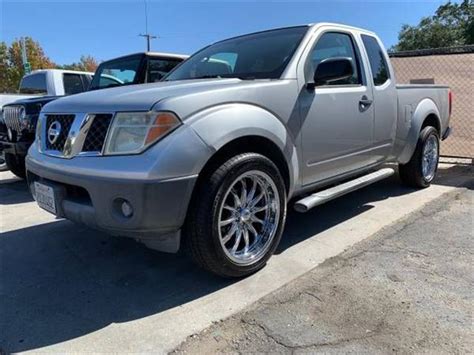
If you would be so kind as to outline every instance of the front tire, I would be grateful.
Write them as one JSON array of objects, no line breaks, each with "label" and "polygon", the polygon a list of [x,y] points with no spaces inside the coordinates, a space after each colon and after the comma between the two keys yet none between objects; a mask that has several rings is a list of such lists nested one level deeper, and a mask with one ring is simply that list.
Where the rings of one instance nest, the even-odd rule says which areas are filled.
[{"label": "front tire", "polygon": [[413,155],[408,163],[399,165],[399,174],[401,179],[404,184],[412,187],[425,188],[429,186],[436,176],[439,158],[439,135],[437,130],[431,126],[426,126],[421,132]]},{"label": "front tire", "polygon": [[8,168],[13,174],[22,179],[26,179],[25,157],[19,157],[9,153],[5,153],[5,161]]},{"label": "front tire", "polygon": [[8,167],[5,160],[5,154],[2,150],[2,152],[0,152],[0,172],[8,171]]},{"label": "front tire", "polygon": [[207,270],[224,277],[244,277],[262,268],[274,252],[280,241],[286,218],[286,193],[284,181],[276,165],[266,157],[255,153],[244,153],[231,158],[205,177],[197,187],[189,212],[186,228],[185,245],[196,263]]}]

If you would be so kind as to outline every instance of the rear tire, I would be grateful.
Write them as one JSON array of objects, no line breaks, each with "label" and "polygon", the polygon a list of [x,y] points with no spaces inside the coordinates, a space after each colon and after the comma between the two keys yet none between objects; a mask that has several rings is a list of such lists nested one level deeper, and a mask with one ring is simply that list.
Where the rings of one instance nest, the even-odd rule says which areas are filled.
[{"label": "rear tire", "polygon": [[283,179],[276,165],[266,157],[255,153],[244,153],[231,158],[204,177],[197,187],[191,203],[186,225],[185,247],[195,262],[204,269],[224,277],[242,277],[253,273],[262,268],[274,252],[280,241],[286,218],[286,191]]},{"label": "rear tire", "polygon": [[425,188],[429,186],[436,176],[439,158],[439,135],[436,129],[431,126],[426,126],[421,132],[414,152],[410,160],[407,164],[399,164],[399,175],[402,182],[403,183],[408,186],[420,188]]},{"label": "rear tire", "polygon": [[5,161],[8,168],[13,174],[22,179],[26,179],[25,157],[19,157],[9,153],[5,153]]}]

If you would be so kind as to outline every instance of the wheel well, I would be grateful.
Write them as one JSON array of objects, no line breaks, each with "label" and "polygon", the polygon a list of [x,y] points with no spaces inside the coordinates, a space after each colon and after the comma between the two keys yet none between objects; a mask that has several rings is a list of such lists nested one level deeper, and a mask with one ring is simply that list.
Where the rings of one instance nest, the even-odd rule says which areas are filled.
[{"label": "wheel well", "polygon": [[421,127],[420,132],[424,128],[428,126],[432,126],[433,127],[437,130],[439,135],[441,135],[441,129],[438,118],[437,117],[435,114],[429,114],[425,119]]},{"label": "wheel well", "polygon": [[290,174],[284,155],[278,146],[269,139],[259,136],[247,136],[245,137],[238,138],[226,144],[217,151],[209,160],[205,165],[200,174],[197,183],[198,185],[201,180],[205,180],[209,175],[223,163],[234,156],[243,153],[258,153],[270,159],[278,168],[284,180],[287,192],[289,191],[290,181]]}]

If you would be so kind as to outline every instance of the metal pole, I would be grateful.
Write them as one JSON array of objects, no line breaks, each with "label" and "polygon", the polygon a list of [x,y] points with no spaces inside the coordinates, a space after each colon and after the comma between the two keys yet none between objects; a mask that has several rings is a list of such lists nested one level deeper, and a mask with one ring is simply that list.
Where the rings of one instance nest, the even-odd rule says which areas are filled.
[{"label": "metal pole", "polygon": [[147,51],[150,51],[151,49],[151,40],[154,39],[158,38],[158,36],[155,36],[147,33],[145,34],[139,34],[139,36],[144,37],[146,38],[147,42]]},{"label": "metal pole", "polygon": [[27,59],[26,46],[26,41],[24,37],[21,38],[22,56],[22,60],[24,66],[28,61]]},{"label": "metal pole", "polygon": [[140,34],[139,36],[145,37],[147,41],[147,51],[149,52],[151,49],[151,40],[154,39],[158,38],[159,37],[149,34],[148,29],[148,17],[147,2],[148,1],[144,0],[145,19],[145,34]]},{"label": "metal pole", "polygon": [[21,44],[22,60],[23,64],[24,74],[29,74],[31,71],[31,66],[29,62],[28,62],[26,45],[26,41],[24,37],[22,37],[21,40]]}]

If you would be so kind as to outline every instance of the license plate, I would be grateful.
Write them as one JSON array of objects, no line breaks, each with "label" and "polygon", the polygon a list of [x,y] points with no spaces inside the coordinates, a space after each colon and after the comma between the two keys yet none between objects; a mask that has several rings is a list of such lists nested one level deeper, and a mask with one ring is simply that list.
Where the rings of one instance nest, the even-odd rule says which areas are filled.
[{"label": "license plate", "polygon": [[53,188],[49,186],[36,182],[34,183],[35,189],[35,197],[37,202],[40,207],[56,215],[56,208],[54,192]]}]

